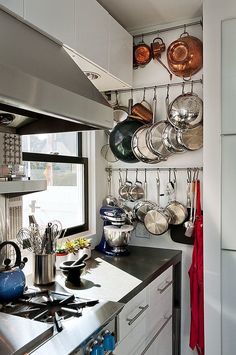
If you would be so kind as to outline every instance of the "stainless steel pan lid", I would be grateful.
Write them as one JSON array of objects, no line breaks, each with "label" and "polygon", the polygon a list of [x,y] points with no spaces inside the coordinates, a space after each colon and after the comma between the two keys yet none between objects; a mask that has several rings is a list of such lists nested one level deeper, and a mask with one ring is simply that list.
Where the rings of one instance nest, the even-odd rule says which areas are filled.
[{"label": "stainless steel pan lid", "polygon": [[177,139],[180,144],[188,150],[193,151],[202,148],[203,144],[203,127],[201,123],[199,126],[186,130],[181,130],[177,131]]},{"label": "stainless steel pan lid", "polygon": [[160,156],[158,156],[151,151],[148,147],[146,141],[146,137],[148,130],[150,127],[150,125],[146,125],[141,127],[134,133],[132,140],[132,148],[135,155],[137,154],[137,158],[142,161],[149,163],[157,163],[161,161]]},{"label": "stainless steel pan lid", "polygon": [[165,159],[171,155],[171,153],[163,143],[163,138],[162,138],[164,130],[166,129],[167,123],[166,121],[159,121],[153,125],[149,128],[146,136],[146,142],[149,149],[155,154]]},{"label": "stainless steel pan lid", "polygon": [[186,151],[186,148],[179,144],[178,140],[177,139],[177,129],[174,127],[169,123],[170,124],[167,124],[165,129],[164,129],[162,137],[164,145],[166,146],[168,150],[172,151],[174,153],[178,153]]}]

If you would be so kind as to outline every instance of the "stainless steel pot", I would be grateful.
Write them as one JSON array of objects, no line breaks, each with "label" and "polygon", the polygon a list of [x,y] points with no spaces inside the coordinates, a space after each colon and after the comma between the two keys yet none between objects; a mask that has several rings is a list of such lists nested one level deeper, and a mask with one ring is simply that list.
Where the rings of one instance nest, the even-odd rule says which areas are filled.
[{"label": "stainless steel pot", "polygon": [[156,206],[156,204],[152,202],[147,200],[147,183],[146,172],[146,168],[145,171],[145,179],[144,184],[145,200],[140,201],[135,204],[134,207],[133,212],[134,210],[134,214],[138,221],[144,223],[144,219],[148,211],[149,211],[155,208]]},{"label": "stainless steel pot", "polygon": [[118,192],[120,197],[125,200],[129,200],[130,198],[129,192],[132,185],[132,182],[128,180],[128,169],[126,169],[125,181],[123,183],[122,179],[121,172],[119,169],[120,181],[120,185],[119,190]]},{"label": "stainless steel pot", "polygon": [[170,224],[177,225],[181,224],[184,222],[188,215],[187,207],[182,204],[176,200],[176,196],[177,184],[176,173],[174,169],[173,173],[174,171],[174,177],[171,181],[171,168],[169,171],[169,183],[170,183],[174,186],[173,193],[173,200],[170,201],[166,207],[166,210],[170,213],[171,217],[171,219],[169,222]]},{"label": "stainless steel pot", "polygon": [[184,84],[183,86],[183,90],[181,95],[174,99],[172,103],[168,104],[168,119],[171,124],[178,129],[184,129],[193,128],[197,126],[202,122],[203,118],[203,101],[199,98],[197,94],[193,93],[193,87],[189,93],[184,93]]},{"label": "stainless steel pot", "polygon": [[151,234],[156,235],[161,235],[167,231],[168,230],[170,219],[171,221],[171,216],[168,210],[166,210],[160,207],[160,183],[159,170],[156,178],[157,192],[157,206],[155,209],[148,211],[144,219],[144,224],[146,228]]},{"label": "stainless steel pot", "polygon": [[136,179],[134,185],[132,186],[131,187],[129,191],[130,200],[133,202],[143,198],[144,196],[144,190],[142,186],[142,182],[138,180],[138,169],[136,169]]}]

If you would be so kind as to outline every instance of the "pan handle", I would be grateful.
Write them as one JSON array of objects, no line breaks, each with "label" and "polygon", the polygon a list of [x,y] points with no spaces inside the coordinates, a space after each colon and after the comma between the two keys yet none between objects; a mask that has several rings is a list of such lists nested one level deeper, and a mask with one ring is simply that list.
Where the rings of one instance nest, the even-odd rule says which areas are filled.
[{"label": "pan handle", "polygon": [[157,192],[157,208],[160,208],[160,171],[158,167],[157,172],[156,180]]}]

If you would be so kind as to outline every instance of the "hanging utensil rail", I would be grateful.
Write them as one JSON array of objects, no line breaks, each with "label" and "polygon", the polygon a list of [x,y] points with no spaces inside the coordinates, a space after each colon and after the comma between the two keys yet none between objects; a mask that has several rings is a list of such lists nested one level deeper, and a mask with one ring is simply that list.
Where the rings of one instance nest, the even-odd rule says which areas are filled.
[{"label": "hanging utensil rail", "polygon": [[162,28],[155,30],[143,33],[141,33],[133,35],[133,38],[142,37],[146,36],[159,34],[161,33],[170,31],[180,29],[184,27],[186,28],[189,27],[197,25],[199,25],[203,26],[203,24],[201,20],[197,21],[191,22],[190,23],[173,26],[168,27],[166,28]]},{"label": "hanging utensil rail", "polygon": [[117,93],[132,92],[148,90],[152,90],[157,89],[171,87],[180,86],[184,87],[182,86],[197,84],[203,84],[203,79],[197,79],[199,80],[194,80],[187,82],[186,81],[173,83],[166,84],[162,84],[150,86],[141,87],[130,89],[113,90],[105,92],[106,95],[110,95],[112,93]]},{"label": "hanging utensil rail", "polygon": [[156,172],[157,170],[164,171],[169,171],[170,169],[176,171],[184,171],[190,169],[194,170],[203,171],[203,167],[161,167],[155,168],[157,167],[153,167],[141,168],[143,167],[137,168],[115,168],[108,167],[104,169],[106,170],[104,171],[111,173],[111,171],[145,171],[154,171]]}]

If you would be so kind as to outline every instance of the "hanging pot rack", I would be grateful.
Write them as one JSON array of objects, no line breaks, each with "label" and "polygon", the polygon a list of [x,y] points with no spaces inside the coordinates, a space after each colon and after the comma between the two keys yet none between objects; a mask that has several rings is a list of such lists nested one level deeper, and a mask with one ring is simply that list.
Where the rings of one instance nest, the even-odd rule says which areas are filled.
[{"label": "hanging pot rack", "polygon": [[158,34],[159,35],[161,33],[170,31],[184,28],[185,30],[188,27],[199,25],[203,26],[202,20],[198,20],[198,21],[191,22],[186,24],[177,25],[168,27],[155,30],[149,32],[141,33],[133,35],[134,40],[135,38]]},{"label": "hanging pot rack", "polygon": [[188,81],[184,81],[173,83],[155,85],[142,87],[132,88],[128,89],[114,90],[109,91],[105,92],[105,93],[107,97],[111,95],[113,93],[119,93],[130,92],[132,93],[138,91],[143,91],[166,88],[180,86],[184,87],[182,86],[197,84],[203,84],[203,78],[201,79]]},{"label": "hanging pot rack", "polygon": [[160,167],[156,168],[152,167],[148,168],[141,168],[143,167],[137,168],[118,168],[109,167],[105,168],[106,173],[107,172],[118,171],[134,171],[134,172],[138,170],[139,171],[144,171],[142,172],[149,171],[168,171],[172,170],[173,171],[182,171],[193,170],[203,171],[203,167],[198,167],[194,166],[196,167]]}]

